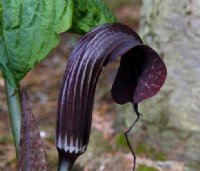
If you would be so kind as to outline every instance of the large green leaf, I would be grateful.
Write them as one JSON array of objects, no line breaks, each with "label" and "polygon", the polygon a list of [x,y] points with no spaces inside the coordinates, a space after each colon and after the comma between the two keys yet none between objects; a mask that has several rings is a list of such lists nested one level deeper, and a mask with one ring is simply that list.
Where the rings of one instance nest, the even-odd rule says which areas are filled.
[{"label": "large green leaf", "polygon": [[2,70],[4,76],[13,86],[15,81],[19,81],[24,78],[27,72],[34,67],[35,64],[45,58],[48,54],[59,42],[59,33],[64,32],[69,30],[76,33],[83,33],[87,32],[92,28],[101,24],[115,22],[114,18],[110,12],[100,0],[0,0],[0,70]]}]

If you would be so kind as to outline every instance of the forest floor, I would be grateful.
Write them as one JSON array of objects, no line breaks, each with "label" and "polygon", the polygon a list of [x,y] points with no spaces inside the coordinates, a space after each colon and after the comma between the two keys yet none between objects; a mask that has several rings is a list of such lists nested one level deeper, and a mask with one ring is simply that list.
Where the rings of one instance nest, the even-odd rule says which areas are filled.
[{"label": "forest floor", "polygon": [[[96,171],[131,171],[133,164],[133,157],[128,149],[122,134],[116,130],[116,113],[115,106],[110,94],[111,83],[116,71],[117,65],[116,63],[105,68],[98,84],[95,100],[93,116],[91,140],[87,151],[77,162],[73,170]],[[56,109],[57,111],[57,100],[59,88],[65,68],[68,56],[80,37],[64,33],[61,37],[60,45],[50,54],[48,58],[39,64],[31,72],[30,71],[22,82],[22,87],[27,87],[33,110],[43,138],[45,143],[48,158],[49,170],[56,170],[57,164],[57,154],[54,143],[55,137]],[[2,77],[0,77],[0,160],[0,170],[5,171],[12,171],[16,170],[16,164],[14,146],[13,148],[11,132],[4,91],[4,83]],[[110,5],[119,21],[128,25],[138,31],[140,18],[140,4],[135,3],[119,1],[117,5],[112,0]],[[184,164],[180,162],[164,160],[153,160],[140,152],[141,151],[136,150],[137,158],[137,171],[183,171]],[[123,132],[126,128],[120,132]]]}]

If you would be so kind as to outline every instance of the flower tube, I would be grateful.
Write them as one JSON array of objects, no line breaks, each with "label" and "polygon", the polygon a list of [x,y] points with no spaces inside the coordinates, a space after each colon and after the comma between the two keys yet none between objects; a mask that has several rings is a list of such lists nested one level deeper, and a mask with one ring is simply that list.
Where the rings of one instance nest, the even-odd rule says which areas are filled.
[{"label": "flower tube", "polygon": [[[121,62],[115,79],[113,84],[111,93],[114,101],[119,104],[124,104],[128,102],[133,104],[136,111],[137,111],[137,104],[146,99],[155,95],[160,89],[164,83],[167,73],[166,66],[160,57],[153,49],[146,45],[145,46],[137,33],[127,26],[117,23],[113,24],[108,24],[95,28],[81,39],[69,58],[60,91],[58,103],[57,122],[56,143],[61,164],[64,160],[68,160],[72,164],[80,154],[84,153],[88,145],[91,126],[92,114],[95,90],[98,79],[103,67],[121,55]],[[136,112],[137,116],[140,113]]]}]

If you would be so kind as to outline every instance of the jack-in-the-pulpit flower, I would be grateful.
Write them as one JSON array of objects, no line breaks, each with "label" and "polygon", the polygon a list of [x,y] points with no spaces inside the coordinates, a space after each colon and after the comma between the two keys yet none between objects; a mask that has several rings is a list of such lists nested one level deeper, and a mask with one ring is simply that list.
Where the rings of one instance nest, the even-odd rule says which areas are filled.
[{"label": "jack-in-the-pulpit flower", "polygon": [[112,89],[112,96],[114,101],[120,104],[131,102],[135,107],[136,112],[137,110],[137,103],[155,95],[160,89],[164,83],[167,73],[166,66],[160,57],[153,49],[146,45],[145,46],[137,33],[127,26],[117,23],[115,24],[107,24],[94,29],[83,37],[73,51],[69,59],[65,72],[60,92],[58,104],[57,123],[56,143],[59,155],[60,164],[66,160],[70,161],[72,165],[76,158],[86,150],[89,140],[91,125],[94,96],[97,81],[101,72],[102,68],[112,61],[116,58],[121,56],[121,61]]}]

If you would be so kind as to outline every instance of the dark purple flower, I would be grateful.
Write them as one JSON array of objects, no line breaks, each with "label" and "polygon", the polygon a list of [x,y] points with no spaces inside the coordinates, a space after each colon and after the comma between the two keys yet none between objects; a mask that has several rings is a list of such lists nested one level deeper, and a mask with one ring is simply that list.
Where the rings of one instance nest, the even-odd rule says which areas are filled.
[{"label": "dark purple flower", "polygon": [[88,144],[91,126],[92,114],[95,90],[98,79],[101,72],[102,68],[112,61],[117,57],[121,56],[121,61],[112,89],[112,96],[115,102],[122,104],[129,102],[133,103],[137,113],[137,103],[155,95],[164,83],[167,73],[166,66],[160,57],[153,49],[146,45],[145,46],[137,33],[130,28],[122,24],[107,24],[94,29],[83,37],[73,51],[69,59],[64,76],[60,92],[58,104],[57,129],[56,144],[61,160],[65,159],[74,162],[76,158],[86,150]]}]

